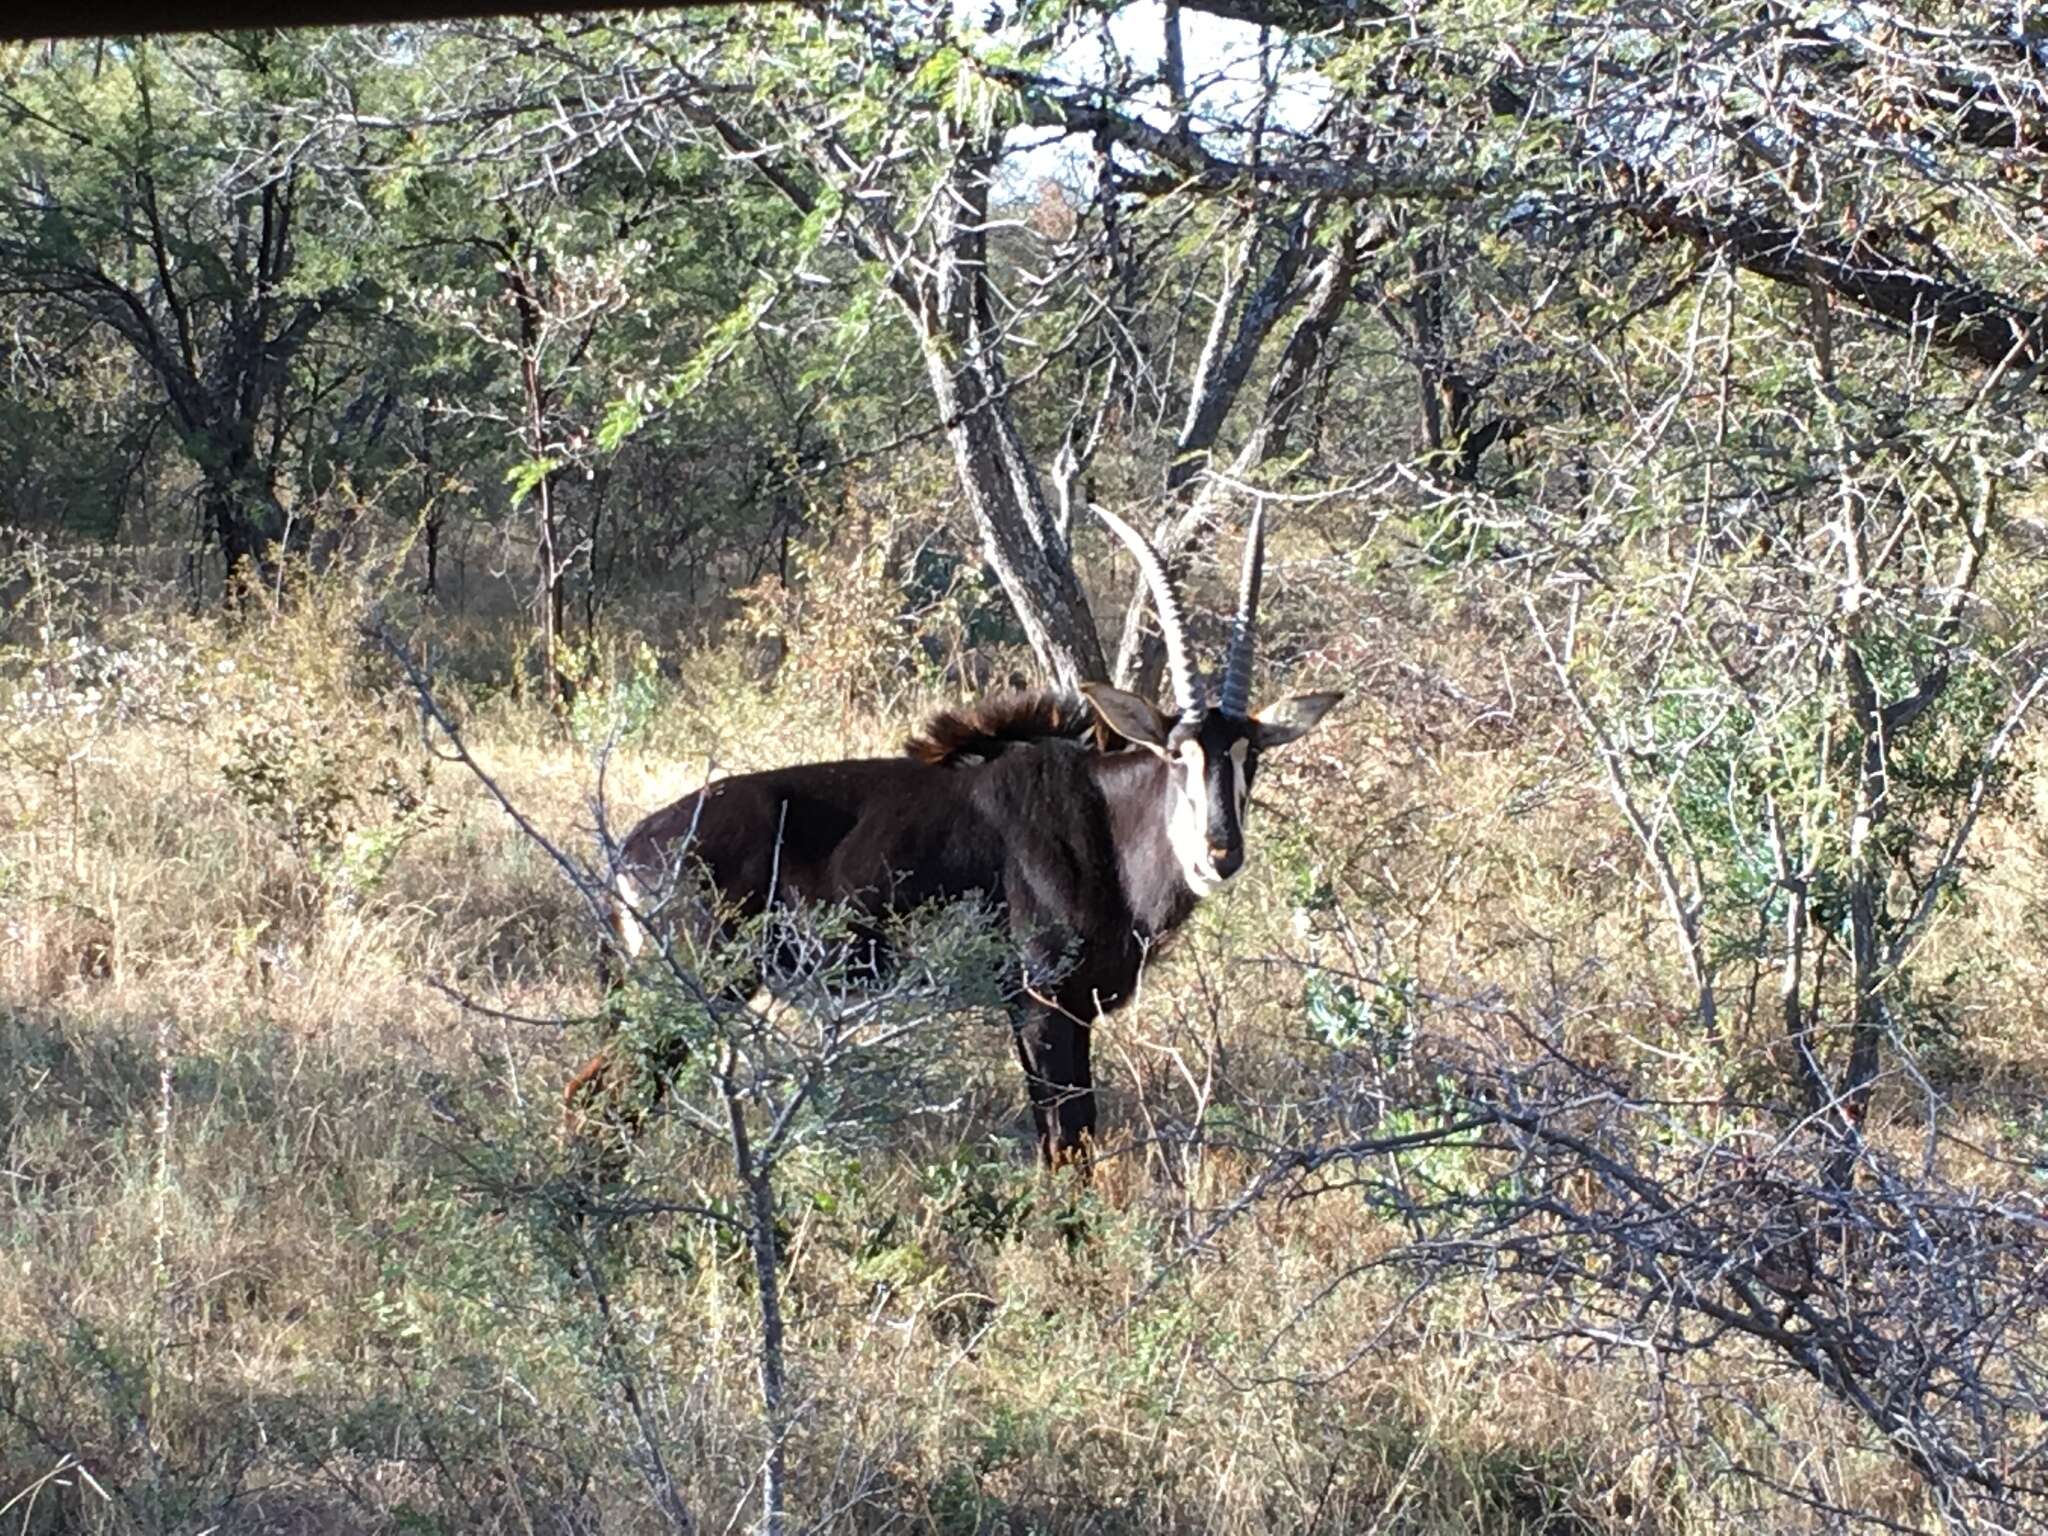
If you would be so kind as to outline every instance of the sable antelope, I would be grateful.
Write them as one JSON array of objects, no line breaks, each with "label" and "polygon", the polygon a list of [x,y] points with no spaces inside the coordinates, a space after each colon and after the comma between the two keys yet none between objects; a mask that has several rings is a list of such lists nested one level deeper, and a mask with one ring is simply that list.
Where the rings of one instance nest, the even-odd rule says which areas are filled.
[{"label": "sable antelope", "polygon": [[[935,717],[902,757],[809,764],[718,780],[644,819],[624,841],[615,934],[629,958],[647,941],[640,919],[656,909],[641,899],[696,865],[726,910],[745,916],[801,902],[844,902],[878,915],[978,894],[1002,913],[1019,954],[1011,1018],[1043,1155],[1054,1163],[1081,1153],[1096,1121],[1089,1053],[1092,1022],[1128,1002],[1148,952],[1243,867],[1242,818],[1262,752],[1308,733],[1343,695],[1332,692],[1301,694],[1255,714],[1248,707],[1264,549],[1262,515],[1255,514],[1247,539],[1237,608],[1218,697],[1210,704],[1192,665],[1180,606],[1158,552],[1120,517],[1095,509],[1135,555],[1158,610],[1178,717],[1108,684],[1084,684],[1085,703],[1048,694],[1025,695]],[[594,1091],[606,1068],[602,1053],[568,1087],[569,1108]]]}]

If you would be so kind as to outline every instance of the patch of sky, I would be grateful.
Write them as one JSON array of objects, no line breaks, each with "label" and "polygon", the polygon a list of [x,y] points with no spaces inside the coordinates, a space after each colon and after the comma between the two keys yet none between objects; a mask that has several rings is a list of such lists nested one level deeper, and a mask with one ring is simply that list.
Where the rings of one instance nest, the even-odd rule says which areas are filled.
[{"label": "patch of sky", "polygon": [[[1265,130],[1271,139],[1307,134],[1328,109],[1334,93],[1329,81],[1308,64],[1306,49],[1278,33],[1267,34],[1248,23],[1184,9],[1180,21],[1190,132],[1218,154],[1243,153],[1245,131],[1269,90]],[[1040,67],[1045,76],[1082,94],[1119,77],[1144,84],[1114,105],[1116,109],[1163,132],[1174,127],[1174,108],[1164,80],[1166,9],[1161,0],[1136,0],[1065,39]],[[1006,142],[1002,176],[1003,191],[1021,198],[1048,179],[1084,192],[1093,180],[1091,135],[1036,127],[1014,129]]]}]

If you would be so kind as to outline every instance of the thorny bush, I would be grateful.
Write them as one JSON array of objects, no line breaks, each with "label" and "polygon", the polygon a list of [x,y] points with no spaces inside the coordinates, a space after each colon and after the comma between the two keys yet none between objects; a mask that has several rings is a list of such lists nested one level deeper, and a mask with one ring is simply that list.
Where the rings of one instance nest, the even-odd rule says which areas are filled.
[{"label": "thorny bush", "polygon": [[1848,1154],[1836,1124],[1792,1101],[1676,1100],[1642,1075],[1590,1060],[1553,1021],[1564,1009],[1515,1007],[1497,997],[1427,1000],[1428,1025],[1396,1062],[1369,1049],[1336,1056],[1321,1101],[1300,1106],[1312,1134],[1264,1145],[1265,1170],[1226,1217],[1262,1198],[1291,1202],[1360,1197],[1406,1231],[1406,1240],[1348,1271],[1392,1270],[1416,1303],[1453,1276],[1480,1282],[1499,1341],[1512,1348],[1556,1347],[1639,1364],[1668,1403],[1688,1404],[1690,1428],[1729,1470],[1849,1524],[1881,1517],[1853,1496],[1836,1505],[1750,1461],[1720,1413],[1757,1413],[1753,1376],[1806,1377],[1918,1474],[1934,1509],[1955,1529],[2040,1529],[2048,1508],[2048,1213],[2028,1194],[1982,1194],[1938,1172],[1936,1128],[1922,1145],[1861,1138]]}]

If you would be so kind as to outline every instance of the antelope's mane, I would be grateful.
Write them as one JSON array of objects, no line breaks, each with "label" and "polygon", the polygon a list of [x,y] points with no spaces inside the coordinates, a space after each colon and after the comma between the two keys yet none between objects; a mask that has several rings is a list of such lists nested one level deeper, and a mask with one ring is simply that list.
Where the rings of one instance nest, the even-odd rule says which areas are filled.
[{"label": "antelope's mane", "polygon": [[1004,693],[932,714],[904,744],[906,754],[931,766],[961,766],[988,760],[1015,746],[1059,742],[1101,751],[1108,747],[1094,711],[1085,701],[1073,695],[1042,689]]}]

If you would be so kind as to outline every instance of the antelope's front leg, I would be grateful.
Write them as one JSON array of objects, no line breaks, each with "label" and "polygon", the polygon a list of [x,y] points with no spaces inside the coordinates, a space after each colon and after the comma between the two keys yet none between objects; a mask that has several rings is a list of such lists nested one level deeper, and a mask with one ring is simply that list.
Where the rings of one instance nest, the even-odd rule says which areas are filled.
[{"label": "antelope's front leg", "polygon": [[1052,1168],[1073,1163],[1086,1171],[1097,1116],[1090,1060],[1091,1030],[1063,1010],[1028,999],[1012,1006],[1011,1021],[1021,1064],[1025,1072],[1041,1158]]}]

